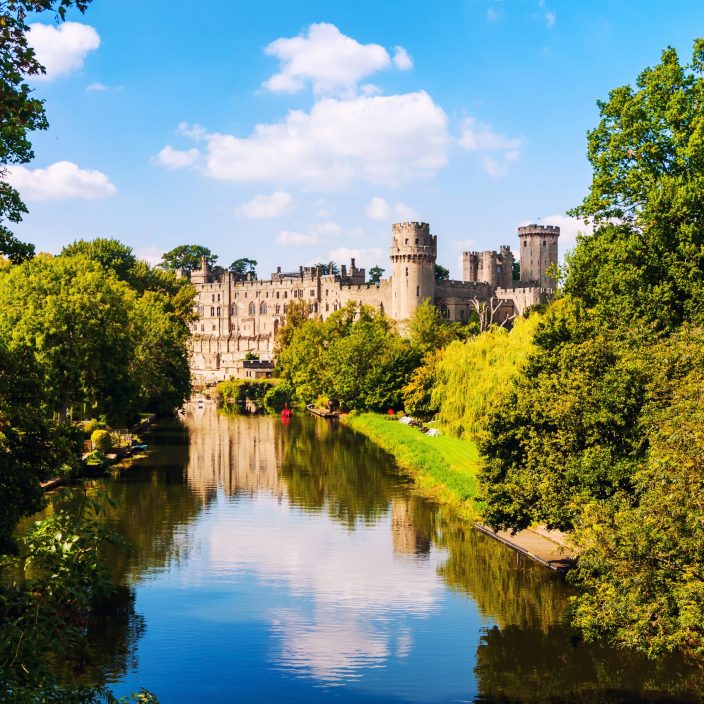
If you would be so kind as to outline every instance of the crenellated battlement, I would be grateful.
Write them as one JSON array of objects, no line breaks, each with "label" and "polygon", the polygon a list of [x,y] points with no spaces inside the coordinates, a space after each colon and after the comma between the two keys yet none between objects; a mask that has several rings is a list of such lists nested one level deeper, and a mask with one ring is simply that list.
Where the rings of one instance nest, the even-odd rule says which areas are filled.
[{"label": "crenellated battlement", "polygon": [[518,228],[519,237],[523,235],[560,235],[560,227],[555,225],[546,225],[530,224]]}]

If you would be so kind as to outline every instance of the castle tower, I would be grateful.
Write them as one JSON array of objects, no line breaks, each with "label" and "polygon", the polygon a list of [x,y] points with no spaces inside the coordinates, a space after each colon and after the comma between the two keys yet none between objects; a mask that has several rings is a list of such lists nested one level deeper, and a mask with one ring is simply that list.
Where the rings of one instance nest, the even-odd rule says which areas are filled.
[{"label": "castle tower", "polygon": [[509,245],[502,245],[500,248],[499,259],[502,267],[499,285],[500,286],[506,289],[514,287],[513,278],[513,271],[514,257]]},{"label": "castle tower", "polygon": [[210,268],[206,257],[204,255],[201,259],[201,264],[200,269],[196,269],[192,270],[190,275],[191,283],[195,285],[204,284],[209,282]]},{"label": "castle tower", "polygon": [[401,321],[410,318],[416,307],[427,297],[434,303],[435,295],[435,264],[437,252],[437,237],[430,234],[429,223],[406,222],[392,225],[392,245],[390,255],[392,266],[392,288],[391,318]]},{"label": "castle tower", "polygon": [[558,240],[560,233],[559,226],[533,224],[518,228],[520,247],[520,282],[537,284],[542,288],[548,288],[552,289],[556,287],[556,280],[547,276],[547,271],[553,263],[556,267],[558,263]]},{"label": "castle tower", "polygon": [[463,262],[463,282],[474,282],[478,281],[478,276],[479,256],[477,252],[462,252]]}]

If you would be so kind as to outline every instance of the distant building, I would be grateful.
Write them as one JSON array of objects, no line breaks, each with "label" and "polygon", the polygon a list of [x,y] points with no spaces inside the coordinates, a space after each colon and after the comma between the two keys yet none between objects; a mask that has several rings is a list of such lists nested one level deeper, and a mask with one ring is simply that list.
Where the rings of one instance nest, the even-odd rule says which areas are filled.
[{"label": "distant building", "polygon": [[427,297],[437,306],[448,320],[466,324],[474,311],[500,325],[521,314],[528,308],[545,302],[553,295],[556,283],[550,276],[558,261],[559,227],[532,225],[519,228],[520,278],[514,281],[514,256],[508,246],[502,246],[499,251],[463,252],[463,280],[437,282],[435,278],[437,239],[427,223],[406,222],[392,225],[391,277],[376,284],[366,282],[365,270],[357,267],[353,258],[349,268],[342,264],[339,274],[323,274],[317,267],[300,267],[298,271],[282,272],[280,268],[265,280],[254,279],[238,280],[229,272],[213,273],[204,258],[200,269],[190,273],[191,281],[197,290],[196,304],[198,320],[192,324],[190,347],[192,373],[196,383],[211,383],[233,376],[241,377],[246,371],[255,372],[257,367],[246,368],[242,363],[247,352],[256,352],[264,362],[272,360],[275,337],[291,302],[301,300],[306,302],[310,316],[324,319],[351,301],[369,305],[385,313],[402,326]]}]

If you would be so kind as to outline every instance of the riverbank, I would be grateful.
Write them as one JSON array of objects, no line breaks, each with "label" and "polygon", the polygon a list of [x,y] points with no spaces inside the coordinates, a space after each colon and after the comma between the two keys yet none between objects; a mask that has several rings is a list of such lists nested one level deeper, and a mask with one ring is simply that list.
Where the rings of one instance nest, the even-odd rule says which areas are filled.
[{"label": "riverbank", "polygon": [[399,466],[412,476],[421,494],[440,503],[451,505],[464,518],[474,521],[479,520],[481,513],[481,503],[477,498],[477,475],[480,465],[479,451],[474,443],[447,436],[430,437],[413,428],[378,414],[366,413],[358,415],[341,416],[341,420],[352,429],[365,435],[382,448],[394,456]]},{"label": "riverbank", "polygon": [[508,531],[495,532],[481,522],[481,502],[477,496],[477,476],[481,463],[479,452],[475,443],[447,436],[429,436],[413,428],[378,414],[367,413],[359,415],[345,415],[340,418],[346,425],[363,434],[392,455],[400,467],[411,475],[421,494],[442,504],[449,505],[463,518],[472,521],[476,529],[548,568],[562,573],[575,565],[575,553],[569,542],[568,537],[558,531],[550,531],[543,526],[536,526],[513,534]]}]

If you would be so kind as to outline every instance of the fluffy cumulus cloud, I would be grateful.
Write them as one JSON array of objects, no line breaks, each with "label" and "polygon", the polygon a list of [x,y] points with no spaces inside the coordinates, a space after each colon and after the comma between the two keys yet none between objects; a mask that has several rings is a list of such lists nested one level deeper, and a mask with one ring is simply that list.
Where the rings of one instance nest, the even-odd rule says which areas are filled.
[{"label": "fluffy cumulus cloud", "polygon": [[368,269],[376,265],[385,266],[388,274],[388,251],[380,248],[354,248],[340,247],[329,252],[327,260],[342,263],[348,263],[354,257],[356,266]]},{"label": "fluffy cumulus cloud", "polygon": [[523,143],[521,139],[508,137],[495,131],[490,124],[478,122],[475,118],[470,117],[462,120],[459,141],[459,145],[467,151],[475,152],[480,156],[482,164],[486,172],[493,178],[501,177],[507,173],[509,165],[520,157],[520,151]]},{"label": "fluffy cumulus cloud", "polygon": [[392,222],[412,221],[417,219],[417,214],[415,210],[406,204],[399,202],[392,204],[388,203],[384,198],[376,196],[371,199],[366,209],[366,214],[370,219],[383,222]]},{"label": "fluffy cumulus cloud", "polygon": [[158,164],[172,170],[184,168],[191,166],[197,161],[200,155],[198,149],[194,148],[186,150],[179,150],[175,149],[170,145],[166,145],[156,156],[154,160]]},{"label": "fluffy cumulus cloud", "polygon": [[317,223],[301,231],[284,230],[280,231],[276,239],[277,243],[283,245],[300,246],[320,244],[331,237],[339,238],[343,231],[340,225],[334,222],[330,221],[329,222]]},{"label": "fluffy cumulus cloud", "polygon": [[253,219],[272,219],[278,217],[288,210],[289,210],[293,202],[293,198],[289,193],[281,191],[277,191],[271,194],[260,194],[236,208],[235,212],[237,216]]},{"label": "fluffy cumulus cloud", "polygon": [[59,161],[45,168],[31,169],[21,166],[9,166],[7,179],[20,193],[23,198],[32,201],[38,201],[72,199],[96,199],[111,196],[118,191],[105,174],[99,171],[82,169],[74,163],[67,161]]},{"label": "fluffy cumulus cloud", "polygon": [[340,32],[336,26],[328,23],[317,23],[310,26],[307,33],[293,38],[279,38],[268,45],[266,53],[281,60],[280,71],[264,82],[264,88],[273,92],[295,93],[303,90],[309,82],[316,94],[331,93],[354,93],[358,82],[365,77],[394,65],[402,71],[412,68],[412,62],[406,50],[396,46],[393,59],[385,48],[377,44],[362,44]]},{"label": "fluffy cumulus cloud", "polygon": [[88,25],[74,22],[67,22],[57,25],[37,23],[30,24],[30,31],[28,37],[29,44],[35,50],[36,58],[46,69],[46,74],[33,77],[33,80],[53,80],[70,74],[80,70],[83,66],[88,53],[98,48],[100,44],[100,37],[94,28]]},{"label": "fluffy cumulus cloud", "polygon": [[395,185],[412,178],[430,176],[447,163],[448,140],[447,116],[426,92],[387,96],[359,96],[346,100],[327,98],[316,102],[310,112],[291,110],[283,121],[257,125],[252,133],[246,137],[215,133],[197,136],[206,144],[205,173],[212,178],[240,182],[296,183],[313,190],[331,190],[344,187],[356,181],[366,181],[381,185]]}]

